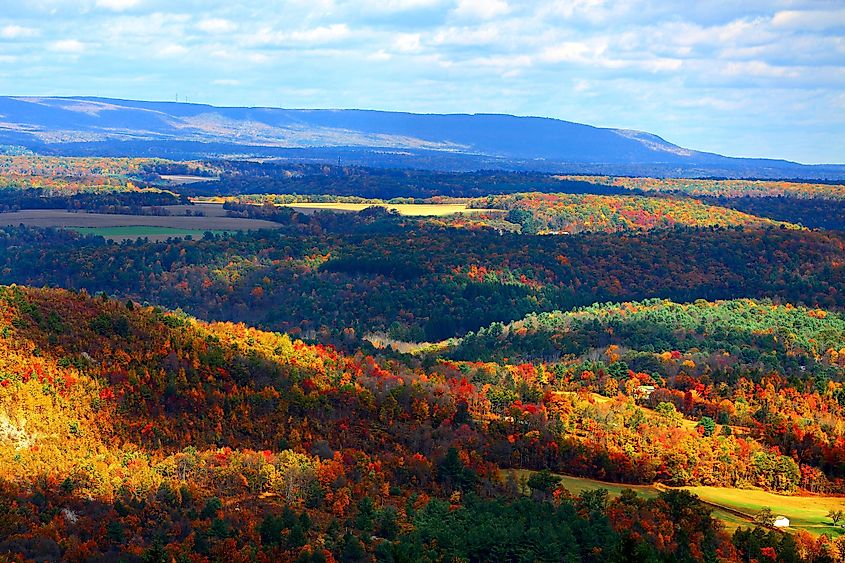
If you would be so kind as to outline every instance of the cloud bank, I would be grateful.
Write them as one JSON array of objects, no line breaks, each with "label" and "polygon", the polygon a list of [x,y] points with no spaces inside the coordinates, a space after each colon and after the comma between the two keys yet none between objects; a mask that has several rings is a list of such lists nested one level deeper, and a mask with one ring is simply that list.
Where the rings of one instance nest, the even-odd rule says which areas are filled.
[{"label": "cloud bank", "polygon": [[845,7],[838,1],[705,0],[693,3],[645,0],[292,0],[267,4],[237,0],[189,0],[176,3],[159,0],[32,0],[26,3],[0,0],[0,93],[19,95],[92,95],[145,99],[176,99],[225,105],[366,108],[424,112],[492,112],[547,116],[604,126],[648,130],[684,146],[738,156],[765,156],[808,162],[845,162]]}]

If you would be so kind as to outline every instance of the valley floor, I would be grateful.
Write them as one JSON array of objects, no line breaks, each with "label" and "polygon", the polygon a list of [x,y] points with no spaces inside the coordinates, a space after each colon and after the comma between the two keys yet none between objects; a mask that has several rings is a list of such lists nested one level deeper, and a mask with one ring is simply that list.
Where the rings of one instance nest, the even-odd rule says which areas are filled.
[{"label": "valley floor", "polygon": [[[790,521],[790,531],[804,530],[814,535],[828,535],[837,538],[845,533],[845,529],[833,524],[827,515],[830,510],[845,510],[845,496],[804,495],[780,495],[757,489],[743,489],[723,487],[699,486],[697,487],[679,487],[675,489],[685,490],[694,494],[713,510],[713,516],[724,524],[727,531],[731,533],[739,528],[755,526],[754,517],[763,508],[770,507],[776,516],[786,516]],[[674,489],[661,484],[647,485],[636,485],[616,483],[565,475],[555,475],[561,479],[560,484],[575,497],[586,491],[605,489],[611,498],[621,495],[624,490],[633,490],[640,496],[648,499],[657,497],[659,492]],[[527,470],[514,470],[517,478],[526,478],[534,472]]]}]

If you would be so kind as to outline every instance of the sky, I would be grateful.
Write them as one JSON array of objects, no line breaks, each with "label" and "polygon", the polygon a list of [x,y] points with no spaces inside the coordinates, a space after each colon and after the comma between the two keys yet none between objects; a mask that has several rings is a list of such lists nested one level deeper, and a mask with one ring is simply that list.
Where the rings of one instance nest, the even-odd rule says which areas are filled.
[{"label": "sky", "polygon": [[0,95],[87,95],[148,100],[176,100],[234,106],[266,106],[296,108],[360,108],[432,113],[502,113],[551,117],[593,125],[649,131],[684,147],[730,155],[781,158],[807,163],[845,163],[845,0],[697,0],[290,0],[0,0]]}]

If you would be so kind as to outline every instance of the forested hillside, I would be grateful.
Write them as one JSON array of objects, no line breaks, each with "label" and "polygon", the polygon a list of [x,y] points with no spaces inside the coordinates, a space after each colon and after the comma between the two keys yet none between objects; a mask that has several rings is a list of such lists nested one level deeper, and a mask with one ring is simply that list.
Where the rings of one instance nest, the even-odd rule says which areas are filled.
[{"label": "forested hillside", "polygon": [[[783,441],[792,434],[768,433],[760,414],[784,420],[841,416],[839,382],[794,388],[774,376],[748,379],[738,371],[732,384],[684,374],[696,357],[673,351],[655,358],[651,375],[627,369],[614,345],[590,365],[438,362],[414,368],[358,354],[351,356],[239,325],[211,324],[133,303],[63,291],[8,287],[0,290],[2,365],[0,369],[2,503],[5,508],[0,548],[30,555],[48,553],[74,560],[133,553],[146,559],[321,560],[355,561],[370,553],[382,560],[518,557],[555,560],[563,551],[582,561],[623,561],[631,548],[651,560],[691,560],[703,556],[732,558],[748,544],[733,545],[694,497],[672,490],[653,500],[586,494],[572,498],[550,474],[521,483],[505,479],[498,467],[549,469],[636,483],[658,480],[668,484],[753,484],[775,490],[840,488],[845,462],[835,456],[843,437],[833,434],[808,453]],[[802,310],[794,315],[828,322],[802,324],[803,339],[828,333],[842,319]],[[816,539],[799,534],[788,547],[777,535],[763,541],[784,549],[821,549]],[[635,394],[638,384],[658,382],[662,394],[643,405]],[[824,431],[802,426],[804,446],[825,436]],[[739,311],[770,304],[736,303]],[[547,524],[525,528],[525,520],[537,518]],[[732,304],[701,305],[719,312]],[[520,500],[523,487],[535,500]],[[612,399],[596,401],[590,390]]]},{"label": "forested hillside", "polygon": [[845,320],[841,313],[749,300],[715,302],[697,301],[691,304],[677,304],[663,299],[619,304],[597,304],[567,312],[532,314],[508,325],[496,324],[464,337],[455,352],[459,357],[475,358],[486,353],[485,359],[506,357],[531,361],[544,358],[556,359],[568,355],[584,356],[594,349],[609,346],[621,347],[633,354],[663,350],[693,351],[703,358],[713,354],[725,355],[729,364],[762,362],[761,369],[805,377],[816,374],[816,367],[835,370],[839,363],[839,349],[845,342]]},{"label": "forested hillside", "polygon": [[[496,442],[516,448],[513,431],[533,442],[539,411],[519,415],[528,424],[497,423],[498,431],[474,421],[484,414],[471,385],[445,364],[426,374],[360,356],[352,357],[239,325],[208,324],[134,304],[66,292],[1,288],[2,337],[0,462],[2,518],[0,548],[29,556],[53,555],[72,560],[135,555],[146,558],[255,560],[352,561],[374,552],[380,560],[467,557],[477,561],[495,556],[557,557],[562,551],[579,560],[622,560],[627,545],[664,560],[695,552],[733,554],[733,547],[691,496],[669,492],[657,502],[628,498],[610,502],[603,497],[557,498],[554,506],[517,500],[519,485],[503,481],[488,450]],[[681,509],[686,523],[676,541],[661,545],[647,528],[626,531],[624,513],[643,511],[667,523]],[[525,518],[547,519],[546,526],[525,530]],[[528,482],[538,494],[548,495],[553,485]],[[501,500],[483,500],[475,495],[483,491]]]},{"label": "forested hillside", "polygon": [[662,297],[681,301],[746,297],[769,297],[796,304],[837,308],[845,306],[845,241],[839,235],[783,229],[677,229],[625,235],[600,233],[575,237],[527,237],[490,231],[429,227],[389,216],[366,219],[330,214],[325,223],[318,220],[297,221],[277,231],[167,242],[110,243],[65,232],[7,228],[0,232],[0,282],[60,286],[113,293],[174,308],[182,308],[201,317],[239,321],[287,331],[340,331],[350,327],[360,334],[391,329],[401,340],[438,340],[458,335],[498,321],[508,322],[535,311],[566,309],[596,302]]},{"label": "forested hillside", "polygon": [[783,224],[763,218],[719,207],[703,204],[695,199],[677,198],[652,198],[628,196],[575,195],[564,194],[519,193],[514,195],[492,196],[475,200],[470,205],[475,207],[507,210],[507,220],[521,226],[523,232],[537,234],[570,234],[582,232],[621,232],[672,228],[676,226],[693,227],[726,227],[745,226],[752,227],[779,226]]},{"label": "forested hillside", "polygon": [[671,194],[695,197],[705,203],[734,209],[763,217],[800,224],[807,227],[845,230],[845,186],[840,182],[819,183],[792,181],[771,181],[728,179],[692,179],[591,176],[557,176],[563,182],[583,182],[607,189],[618,189],[631,190],[636,193]]}]

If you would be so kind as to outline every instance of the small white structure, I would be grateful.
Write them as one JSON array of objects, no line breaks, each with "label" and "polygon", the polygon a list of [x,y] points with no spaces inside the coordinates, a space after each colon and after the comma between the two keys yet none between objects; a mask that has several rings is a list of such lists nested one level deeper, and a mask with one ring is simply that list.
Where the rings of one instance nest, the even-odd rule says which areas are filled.
[{"label": "small white structure", "polygon": [[787,528],[791,525],[789,519],[783,516],[779,516],[773,521],[773,526],[779,528]]},{"label": "small white structure", "polygon": [[651,385],[641,385],[636,388],[635,393],[636,398],[644,399],[648,399],[655,390],[655,386]]}]

